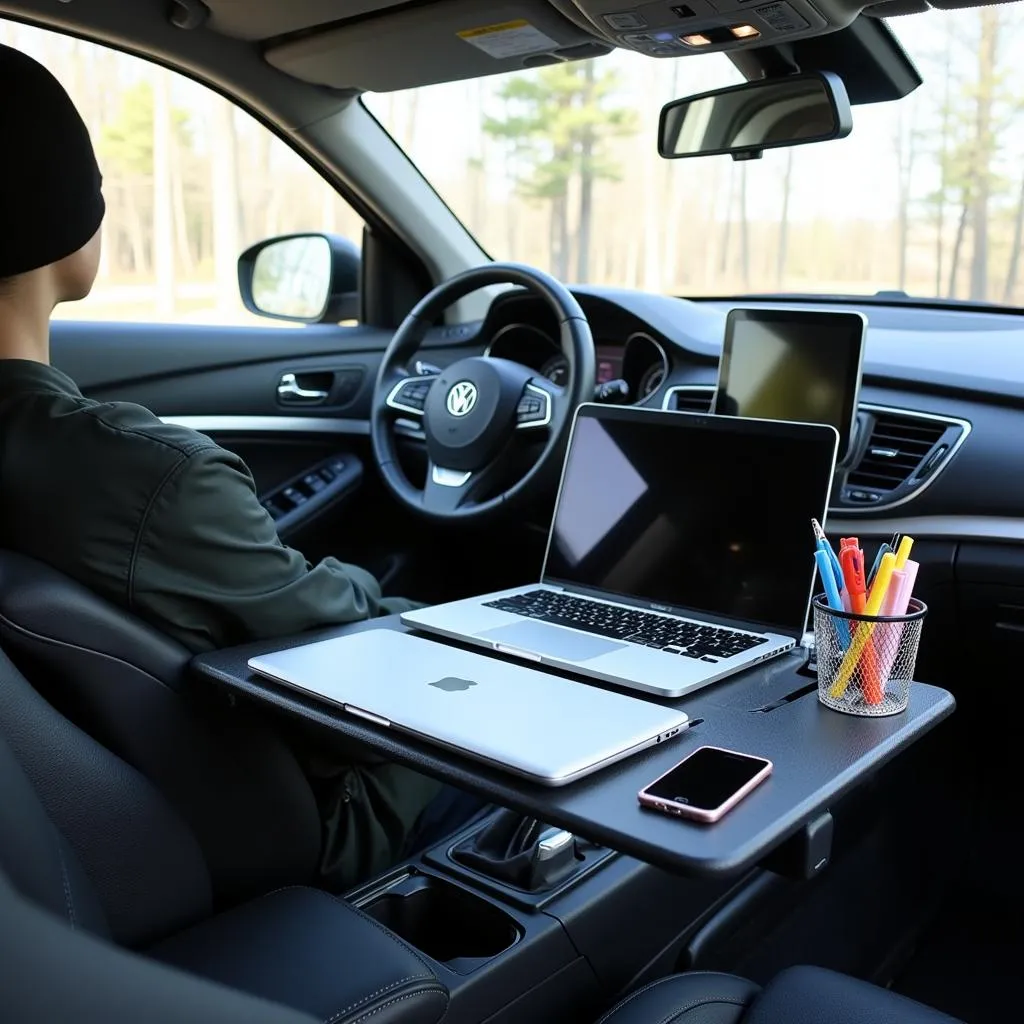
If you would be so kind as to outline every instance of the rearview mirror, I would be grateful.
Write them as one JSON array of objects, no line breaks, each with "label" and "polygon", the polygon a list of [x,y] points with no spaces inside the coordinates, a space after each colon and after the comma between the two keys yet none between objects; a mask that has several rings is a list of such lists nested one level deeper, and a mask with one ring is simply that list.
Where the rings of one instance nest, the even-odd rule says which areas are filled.
[{"label": "rearview mirror", "polygon": [[244,252],[238,262],[239,286],[243,303],[249,311],[270,318],[308,323],[328,323],[357,318],[359,314],[360,253],[358,247],[346,239],[335,235],[310,233],[283,236],[262,241]]},{"label": "rearview mirror", "polygon": [[774,79],[764,79],[671,102],[662,109],[659,131],[659,154],[666,159],[727,154],[738,160],[759,158],[764,150],[843,138],[852,131],[852,113],[848,96],[841,79],[831,72],[815,72]]}]

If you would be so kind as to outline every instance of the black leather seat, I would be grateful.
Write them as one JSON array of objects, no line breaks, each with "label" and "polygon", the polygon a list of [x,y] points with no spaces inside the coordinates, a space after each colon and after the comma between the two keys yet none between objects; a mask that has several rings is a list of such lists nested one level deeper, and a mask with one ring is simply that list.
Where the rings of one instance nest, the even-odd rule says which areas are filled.
[{"label": "black leather seat", "polygon": [[[224,989],[197,987],[211,1003],[209,1014],[186,984],[180,997],[171,993],[170,965],[279,1006],[281,1021],[296,1020],[292,1009],[333,1024],[352,1024],[371,1016],[380,1024],[436,1024],[447,1010],[448,993],[424,958],[386,929],[341,900],[314,889],[295,887],[280,890],[211,917],[209,880],[198,845],[174,810],[146,780],[54,711],[0,653],[0,1016],[5,1021],[211,1020],[225,998]],[[275,1020],[266,1008],[253,1015],[252,1000],[241,999],[237,1020]],[[130,962],[116,944],[145,949],[145,956]],[[134,979],[148,979],[150,1007],[136,1013],[146,1000]],[[160,1017],[170,1007],[191,1005],[190,1015]],[[112,987],[105,995],[96,987],[93,970]]]},{"label": "black leather seat", "polygon": [[599,1024],[963,1024],[951,1017],[867,983],[820,968],[804,966],[783,971],[765,989],[732,975],[698,972],[670,977],[652,984],[627,997],[600,1020]]},{"label": "black leather seat", "polygon": [[292,752],[266,725],[242,708],[190,688],[186,671],[191,655],[183,646],[46,565],[16,553],[0,550],[0,644],[56,709],[149,780],[184,820],[203,853],[215,902],[225,906],[277,886],[311,881],[320,851],[320,826],[314,796]]}]

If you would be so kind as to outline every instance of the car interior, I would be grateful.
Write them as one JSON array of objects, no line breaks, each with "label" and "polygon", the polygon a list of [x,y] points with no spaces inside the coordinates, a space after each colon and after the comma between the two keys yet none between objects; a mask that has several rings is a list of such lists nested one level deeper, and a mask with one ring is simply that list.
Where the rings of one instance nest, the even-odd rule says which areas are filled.
[{"label": "car interior", "polygon": [[[281,538],[313,561],[331,555],[372,570],[388,593],[437,604],[538,581],[573,415],[582,402],[708,415],[715,395],[727,313],[736,306],[857,311],[867,319],[867,346],[851,443],[836,469],[826,522],[830,536],[858,535],[871,555],[897,533],[917,537],[918,596],[928,607],[914,678],[953,695],[956,713],[842,787],[834,802],[801,808],[801,821],[741,870],[673,870],[562,821],[539,818],[514,787],[491,815],[344,895],[314,885],[321,836],[316,800],[294,751],[332,741],[330,722],[210,681],[183,645],[42,562],[0,545],[0,1017],[10,1021],[399,1022],[403,1024],[607,1021],[611,1024],[821,1024],[1014,1020],[1024,891],[1012,865],[1015,743],[1004,679],[1024,650],[1024,488],[1018,431],[1024,421],[1021,309],[977,300],[918,300],[903,292],[692,296],[563,280],[520,262],[494,260],[363,98],[626,53],[695,67],[717,52],[749,87],[751,123],[771,106],[769,86],[793,92],[773,138],[722,129],[696,138],[667,105],[658,138],[643,141],[668,159],[734,152],[737,167],[769,148],[844,139],[873,104],[909,104],[923,79],[891,27],[988,5],[970,0],[791,0],[760,6],[734,0],[256,0],[0,0],[0,27],[29,27],[136,56],[201,84],[253,116],[359,215],[362,237],[347,239],[328,229],[259,240],[229,260],[249,320],[232,325],[76,318],[74,307],[51,324],[52,359],[92,400],[141,403],[167,422],[195,428],[245,459]],[[506,427],[467,449],[445,444],[430,419],[453,411],[463,379],[500,387]],[[266,255],[298,241],[323,270],[313,299],[273,294]],[[767,730],[773,708],[818,701],[807,671],[782,694],[720,698]],[[496,792],[464,769],[465,788]]]}]

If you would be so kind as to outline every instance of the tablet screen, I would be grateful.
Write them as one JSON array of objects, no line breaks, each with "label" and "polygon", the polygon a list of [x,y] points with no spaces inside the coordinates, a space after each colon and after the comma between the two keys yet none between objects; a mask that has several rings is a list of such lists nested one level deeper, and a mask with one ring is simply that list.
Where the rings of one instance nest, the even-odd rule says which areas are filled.
[{"label": "tablet screen", "polygon": [[833,425],[840,434],[839,456],[844,459],[848,451],[857,412],[865,323],[861,314],[850,312],[738,309],[729,313],[714,410],[715,414]]}]

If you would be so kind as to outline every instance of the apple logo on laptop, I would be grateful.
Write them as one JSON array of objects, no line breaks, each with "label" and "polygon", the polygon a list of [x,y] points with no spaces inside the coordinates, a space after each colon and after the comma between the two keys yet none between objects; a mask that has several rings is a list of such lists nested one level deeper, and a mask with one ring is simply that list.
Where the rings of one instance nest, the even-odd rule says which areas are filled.
[{"label": "apple logo on laptop", "polygon": [[454,677],[446,677],[427,684],[446,692],[456,692],[468,690],[472,687],[478,685],[475,681]]}]

